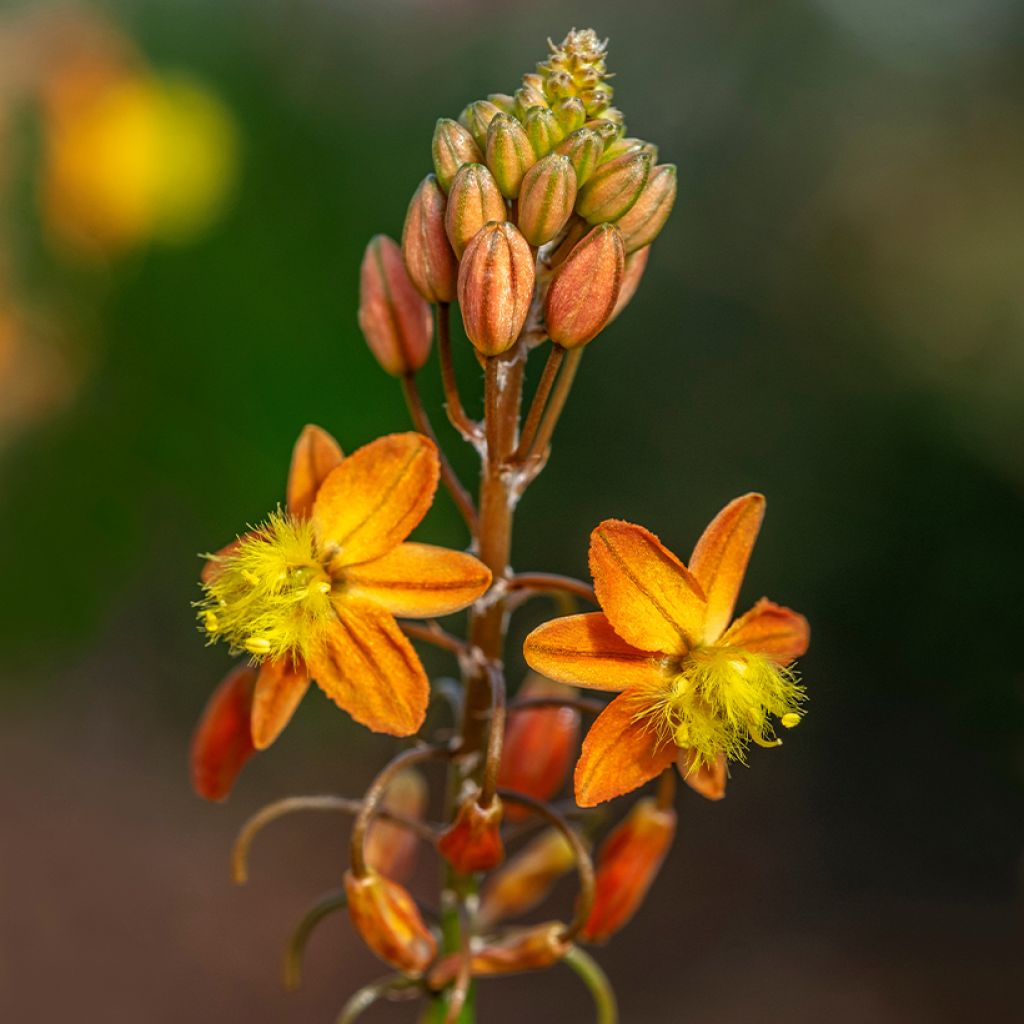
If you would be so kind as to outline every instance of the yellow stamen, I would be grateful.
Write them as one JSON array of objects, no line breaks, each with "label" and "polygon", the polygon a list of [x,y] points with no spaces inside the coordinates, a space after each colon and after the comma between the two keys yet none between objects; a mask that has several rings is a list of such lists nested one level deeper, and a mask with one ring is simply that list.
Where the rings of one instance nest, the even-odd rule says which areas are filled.
[{"label": "yellow stamen", "polygon": [[268,654],[271,649],[271,644],[266,638],[250,637],[243,642],[244,648],[251,653],[258,656],[262,656]]},{"label": "yellow stamen", "polygon": [[789,729],[793,728],[799,724],[801,720],[801,715],[797,713],[792,712],[784,714],[781,718],[781,723],[785,728]]}]

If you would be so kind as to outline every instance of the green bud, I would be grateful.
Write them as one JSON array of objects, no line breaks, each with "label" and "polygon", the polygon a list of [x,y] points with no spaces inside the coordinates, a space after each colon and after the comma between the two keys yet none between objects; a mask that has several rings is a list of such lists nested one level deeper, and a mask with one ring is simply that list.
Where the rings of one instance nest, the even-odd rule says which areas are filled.
[{"label": "green bud", "polygon": [[586,110],[582,102],[577,97],[570,97],[557,102],[552,108],[556,117],[566,133],[572,132],[583,126],[587,118]]},{"label": "green bud", "polygon": [[646,185],[633,205],[617,222],[623,237],[626,253],[632,253],[649,245],[661,231],[673,207],[677,192],[677,171],[674,164],[658,165],[651,171]]},{"label": "green bud", "polygon": [[524,85],[514,93],[515,105],[514,112],[520,119],[525,118],[527,112],[534,107],[544,108],[548,106],[547,100],[542,90],[530,86]]},{"label": "green bud", "polygon": [[591,120],[586,122],[585,127],[591,128],[599,134],[606,146],[610,145],[622,135],[623,131],[623,126],[621,122],[616,122],[604,117]]},{"label": "green bud", "polygon": [[615,157],[634,152],[645,152],[651,155],[652,166],[657,162],[658,146],[638,138],[630,137],[624,137],[617,139],[606,147],[602,159],[603,163]]},{"label": "green bud", "polygon": [[581,128],[568,135],[556,148],[556,152],[569,157],[575,170],[579,187],[584,185],[597,167],[603,152],[604,144],[599,134],[588,128]]},{"label": "green bud", "polygon": [[462,125],[455,121],[447,118],[442,118],[437,121],[432,142],[432,156],[438,183],[443,191],[447,192],[455,175],[464,164],[482,162],[482,154],[469,131]]},{"label": "green bud", "polygon": [[604,111],[610,106],[613,92],[612,87],[604,83],[601,87],[582,90],[578,95],[585,108],[587,115],[592,118],[602,116]]},{"label": "green bud", "polygon": [[515,101],[514,97],[507,94],[500,93],[488,94],[487,100],[497,106],[501,112],[506,113],[513,114],[515,107]]},{"label": "green bud", "polygon": [[637,200],[647,182],[650,170],[650,156],[645,153],[632,153],[618,157],[599,167],[580,190],[576,207],[578,214],[592,224],[616,221],[626,213]]},{"label": "green bud", "polygon": [[487,165],[505,198],[516,198],[524,175],[536,160],[536,156],[525,129],[514,116],[499,113],[492,119],[487,132],[486,155]]},{"label": "green bud", "polygon": [[527,112],[524,123],[527,134],[534,152],[538,158],[547,154],[564,138],[565,132],[552,111],[546,108],[535,107]]},{"label": "green bud", "polygon": [[544,84],[544,91],[550,102],[554,103],[560,100],[576,96],[576,87],[571,75],[564,71],[553,71],[546,78]]},{"label": "green bud", "polygon": [[517,224],[522,234],[531,245],[540,246],[556,237],[565,225],[572,213],[577,191],[576,178],[571,162],[568,157],[553,153],[539,160],[524,176],[519,196]]},{"label": "green bud", "polygon": [[481,152],[486,149],[486,138],[488,126],[495,115],[502,112],[496,104],[488,100],[479,100],[471,103],[463,110],[459,117],[459,121],[470,133]]},{"label": "green bud", "polygon": [[489,221],[504,221],[506,217],[506,207],[498,186],[487,167],[475,162],[463,166],[452,180],[445,217],[446,232],[457,257],[461,258],[466,247],[475,234]]}]

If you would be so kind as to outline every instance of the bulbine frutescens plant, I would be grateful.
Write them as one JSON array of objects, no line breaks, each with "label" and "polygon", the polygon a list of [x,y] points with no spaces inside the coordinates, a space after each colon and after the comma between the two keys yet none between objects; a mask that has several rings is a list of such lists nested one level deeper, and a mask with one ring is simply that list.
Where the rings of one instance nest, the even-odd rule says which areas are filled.
[{"label": "bulbine frutescens plant", "polygon": [[[409,206],[401,245],[381,235],[370,241],[362,266],[359,322],[378,363],[401,382],[416,431],[378,438],[346,457],[327,431],[308,425],[295,444],[284,508],[207,559],[198,611],[202,629],[244,658],[212,696],[195,736],[192,763],[195,788],[211,800],[225,797],[247,757],[273,743],[313,679],[336,704],[369,729],[415,739],[382,770],[363,797],[292,797],[267,806],[244,827],[234,851],[235,878],[245,879],[248,845],[262,826],[293,809],[335,810],[353,815],[350,862],[342,887],[320,899],[300,922],[286,950],[285,982],[297,984],[303,948],[317,921],[345,905],[359,935],[396,973],[355,993],[338,1020],[352,1021],[377,999],[421,997],[427,1021],[473,1021],[475,979],[569,964],[590,988],[602,1022],[617,1019],[613,991],[583,944],[604,941],[630,919],[650,886],[673,838],[676,776],[709,800],[724,796],[729,761],[744,761],[749,745],[777,746],[776,723],[789,729],[800,721],[803,691],[789,665],[808,647],[808,627],[802,616],[764,599],[735,619],[734,606],[765,508],[758,493],[734,499],[712,519],[685,565],[643,526],[608,519],[593,529],[589,557],[593,584],[549,573],[512,571],[509,559],[514,514],[522,495],[547,462],[552,438],[586,347],[631,299],[676,195],[675,168],[658,163],[656,146],[626,135],[605,67],[606,48],[592,31],[572,31],[511,94],[470,103],[458,120],[440,119],[433,138],[434,172],[422,181]],[[435,332],[448,418],[481,459],[479,494],[474,500],[441,452],[416,380],[430,358]],[[523,653],[534,673],[506,704],[505,641],[510,615],[524,602],[542,593],[600,609],[550,620],[527,636]],[[406,540],[430,506],[441,481],[467,524],[470,554]],[[482,422],[467,415],[454,368],[448,318],[455,299],[485,378]],[[418,845],[432,846],[445,866],[436,921],[404,886]],[[563,875],[575,871],[579,889],[572,920],[507,925],[540,905]],[[412,642],[438,646],[457,660],[462,686],[430,685]],[[591,856],[588,850],[605,817],[589,809],[655,781],[654,793],[637,800]],[[447,765],[443,822],[425,820],[427,763]],[[454,709],[455,724],[421,736],[432,693]],[[546,356],[529,409],[521,408],[527,362],[542,349]],[[440,627],[436,618],[469,608],[465,638]],[[574,801],[556,799],[574,758]],[[575,687],[617,692],[609,703],[578,695]],[[581,717],[595,716],[576,757]],[[508,838],[521,847],[505,860]]]}]

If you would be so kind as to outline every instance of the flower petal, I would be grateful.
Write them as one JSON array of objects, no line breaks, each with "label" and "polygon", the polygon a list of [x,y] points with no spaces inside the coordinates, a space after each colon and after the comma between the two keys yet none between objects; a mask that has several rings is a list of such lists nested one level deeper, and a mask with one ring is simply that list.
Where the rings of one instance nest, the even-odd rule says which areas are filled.
[{"label": "flower petal", "polygon": [[591,807],[638,788],[672,764],[679,750],[671,743],[658,744],[655,732],[649,724],[635,719],[638,707],[635,695],[628,690],[614,699],[595,721],[584,741],[574,777],[577,804],[582,807]]},{"label": "flower petal", "polygon": [[467,607],[490,586],[491,573],[480,561],[468,554],[430,545],[408,542],[400,545],[381,557],[346,570],[344,574],[348,593],[375,603],[394,615],[409,617],[428,617],[448,614]]},{"label": "flower petal", "polygon": [[810,627],[805,617],[794,611],[763,598],[747,613],[735,620],[720,640],[721,645],[734,646],[755,653],[766,655],[781,665],[787,665],[805,653],[809,645]]},{"label": "flower petal", "polygon": [[337,550],[335,561],[340,568],[378,558],[402,542],[421,520],[432,502],[439,475],[439,461],[436,446],[422,434],[410,432],[385,436],[357,450],[330,473],[317,494],[312,515],[318,541],[325,554]]},{"label": "flower petal", "polygon": [[256,669],[248,664],[242,664],[233,669],[218,686],[208,700],[193,736],[190,753],[191,778],[195,792],[207,800],[220,801],[228,796],[242,768],[255,751],[250,730],[250,712],[257,675]]},{"label": "flower petal", "polygon": [[367,603],[345,600],[336,602],[337,624],[329,633],[321,649],[311,653],[308,660],[310,674],[329,697],[357,721],[374,731],[403,736],[415,733],[422,725],[429,698],[429,683],[415,651],[390,614]]},{"label": "flower petal", "polygon": [[605,520],[591,533],[590,566],[599,603],[615,630],[628,642],[644,650],[682,654],[702,639],[705,603],[702,587],[676,556],[666,549],[654,534],[640,526],[617,520]]},{"label": "flower petal", "polygon": [[290,720],[309,686],[309,676],[305,664],[300,660],[284,657],[265,661],[261,666],[252,706],[251,727],[253,741],[257,749],[264,749],[270,746]]},{"label": "flower petal", "polygon": [[727,760],[724,754],[719,754],[713,765],[707,765],[692,749],[683,749],[678,752],[676,764],[681,777],[688,786],[707,799],[714,801],[723,799],[726,794],[727,772]]},{"label": "flower petal", "polygon": [[318,490],[331,471],[342,462],[344,457],[341,448],[333,436],[318,426],[310,424],[305,426],[293,449],[287,485],[287,508],[292,515],[306,519],[311,515]]},{"label": "flower petal", "polygon": [[549,678],[575,686],[617,691],[636,685],[657,684],[663,681],[665,660],[660,654],[640,650],[621,638],[603,613],[597,612],[569,616],[556,619],[542,625],[529,634],[524,643],[524,656],[531,668]]},{"label": "flower petal", "polygon": [[689,565],[690,570],[700,583],[707,598],[707,610],[703,638],[705,643],[714,643],[722,634],[730,622],[749,559],[764,516],[765,500],[762,494],[750,493],[733,500],[720,511],[705,530],[694,549]]}]

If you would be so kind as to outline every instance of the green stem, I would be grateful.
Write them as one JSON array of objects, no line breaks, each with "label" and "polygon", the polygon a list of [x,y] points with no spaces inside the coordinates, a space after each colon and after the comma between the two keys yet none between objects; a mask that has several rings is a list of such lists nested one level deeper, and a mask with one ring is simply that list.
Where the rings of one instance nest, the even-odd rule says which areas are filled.
[{"label": "green stem", "polygon": [[347,905],[347,897],[344,889],[330,891],[319,898],[310,908],[296,926],[286,947],[283,962],[283,980],[285,988],[290,991],[296,990],[301,984],[302,961],[306,946],[312,933],[321,920]]},{"label": "green stem", "polygon": [[608,978],[598,963],[587,953],[578,946],[572,946],[562,961],[574,971],[588,989],[593,999],[597,1013],[596,1024],[618,1024],[618,1009],[615,995]]}]

